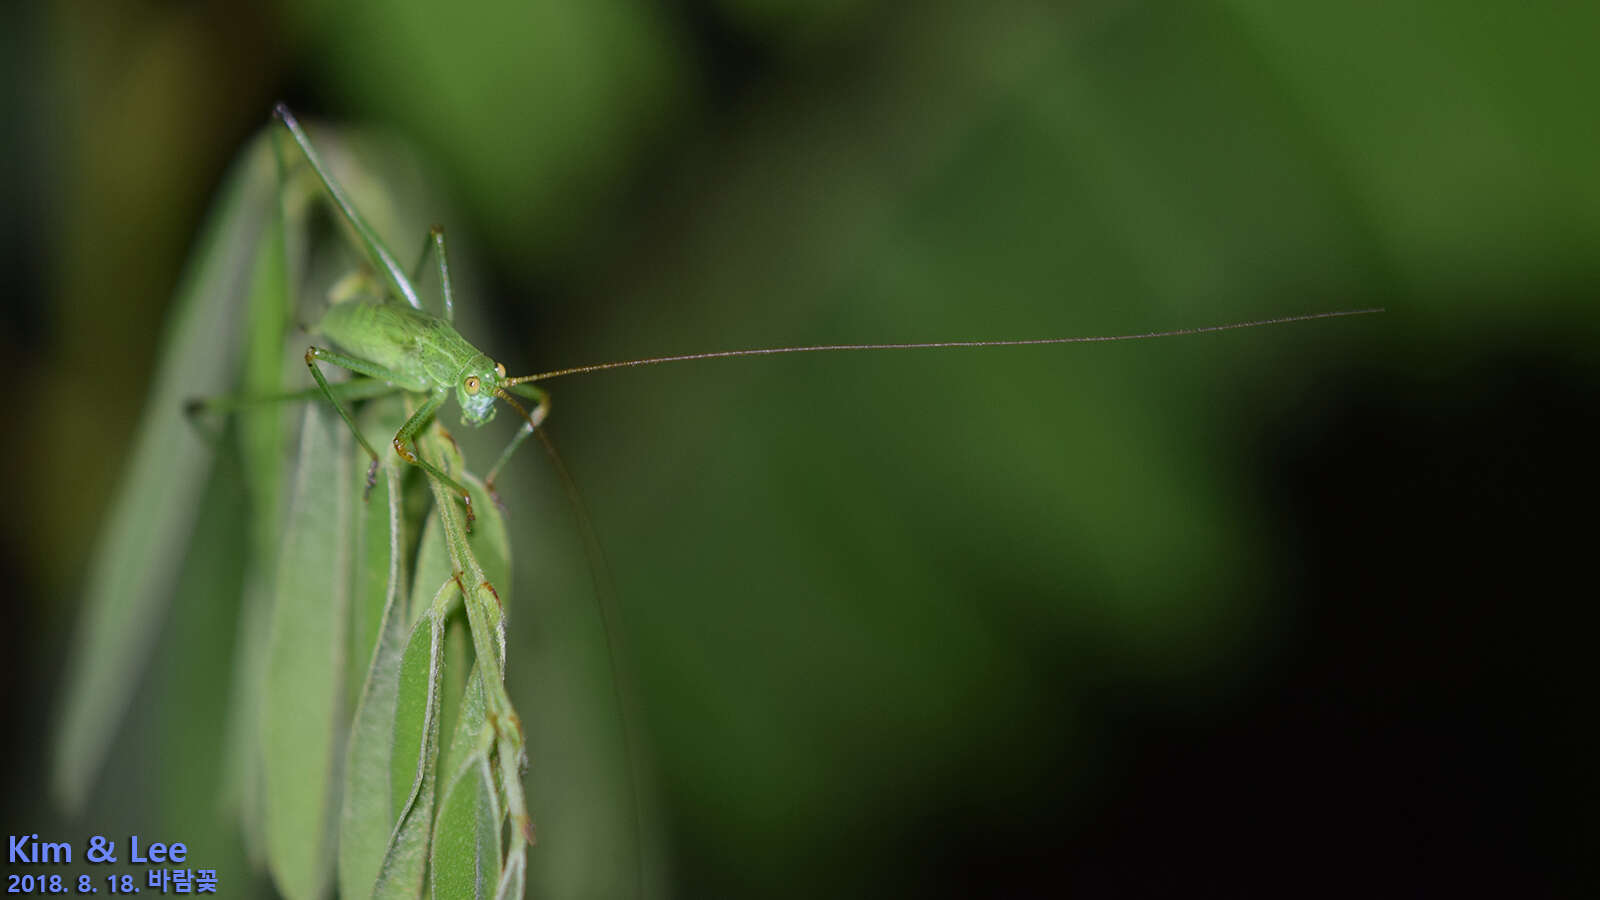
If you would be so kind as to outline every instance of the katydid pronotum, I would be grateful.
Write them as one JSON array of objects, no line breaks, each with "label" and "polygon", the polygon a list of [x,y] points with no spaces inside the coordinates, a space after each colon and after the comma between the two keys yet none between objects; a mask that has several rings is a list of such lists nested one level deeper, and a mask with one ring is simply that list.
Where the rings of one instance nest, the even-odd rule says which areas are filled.
[{"label": "katydid pronotum", "polygon": [[[960,348],[1123,341],[1231,330],[1376,312],[1368,309],[1325,312],[1221,325],[1124,335],[1011,340],[783,347],[673,355],[567,368],[516,377],[466,341],[454,328],[454,297],[443,232],[436,228],[427,235],[420,261],[411,269],[403,268],[332,176],[304,131],[285,107],[278,107],[275,139],[288,135],[304,163],[314,171],[335,215],[343,221],[372,268],[310,327],[314,344],[304,355],[316,386],[293,396],[303,400],[329,400],[369,457],[368,488],[372,487],[382,446],[358,428],[349,403],[383,393],[404,393],[412,404],[411,412],[391,440],[398,458],[425,471],[446,522],[465,516],[462,528],[470,528],[474,517],[470,487],[461,473],[417,452],[417,437],[455,393],[464,424],[478,426],[492,420],[498,399],[513,407],[522,420],[514,436],[486,474],[485,486],[491,487],[515,451],[529,436],[546,437],[541,426],[551,406],[537,383],[558,377],[608,369],[694,360],[825,351]],[[516,893],[521,878],[522,844],[515,836],[532,832],[516,772],[523,763],[524,738],[500,677],[504,663],[493,625],[484,624],[482,616],[496,609],[499,596],[474,565],[457,565],[456,587],[466,606],[476,658],[489,666],[483,680],[486,707],[485,758],[493,757],[497,770],[493,777],[505,817],[513,823],[513,848],[506,851],[498,893]],[[424,310],[416,284],[431,267],[439,273],[442,308],[439,316]],[[365,377],[331,384],[320,366],[327,362]],[[213,409],[228,410],[231,401],[219,400],[204,404]],[[275,149],[290,142],[273,140]]]}]

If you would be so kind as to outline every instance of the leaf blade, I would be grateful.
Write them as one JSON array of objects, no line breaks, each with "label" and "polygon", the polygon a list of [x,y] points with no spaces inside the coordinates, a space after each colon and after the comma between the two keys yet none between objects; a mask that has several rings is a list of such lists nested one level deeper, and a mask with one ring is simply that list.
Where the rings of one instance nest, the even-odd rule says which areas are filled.
[{"label": "leaf blade", "polygon": [[[341,897],[368,896],[375,886],[395,822],[390,785],[390,772],[402,650],[407,646],[403,587],[404,553],[400,503],[400,477],[395,465],[384,465],[379,485],[374,491],[374,505],[381,501],[387,523],[383,541],[387,549],[385,595],[374,647],[347,744],[346,779],[341,811],[338,874]],[[369,556],[366,568],[371,569],[380,561]]]},{"label": "leaf blade", "polygon": [[[433,814],[438,748],[439,715],[445,621],[438,603],[429,609],[413,629],[400,663],[391,768],[396,821],[372,896],[380,898],[410,898],[419,896],[423,888]],[[441,590],[438,597],[448,596]]]},{"label": "leaf blade", "polygon": [[324,893],[331,862],[330,843],[343,742],[343,675],[349,579],[350,433],[341,418],[327,405],[313,404],[305,410],[295,483],[277,573],[263,702],[261,742],[265,784],[264,809],[268,864],[281,891],[291,898],[314,897]]},{"label": "leaf blade", "polygon": [[64,691],[64,710],[56,729],[51,790],[69,812],[81,808],[154,644],[198,511],[198,501],[213,461],[211,450],[183,420],[182,405],[198,386],[228,385],[241,347],[235,322],[242,316],[240,299],[259,260],[261,232],[268,220],[273,179],[270,153],[259,139],[235,164],[201,234],[201,244],[185,274],[162,341],[158,367],[107,523],[97,538]]},{"label": "leaf blade", "polygon": [[480,668],[474,667],[467,683],[460,719],[443,762],[448,781],[434,828],[430,871],[432,892],[435,897],[486,897],[493,893],[501,875],[500,842],[502,811],[498,803],[488,755],[492,745],[492,735],[488,730]]}]

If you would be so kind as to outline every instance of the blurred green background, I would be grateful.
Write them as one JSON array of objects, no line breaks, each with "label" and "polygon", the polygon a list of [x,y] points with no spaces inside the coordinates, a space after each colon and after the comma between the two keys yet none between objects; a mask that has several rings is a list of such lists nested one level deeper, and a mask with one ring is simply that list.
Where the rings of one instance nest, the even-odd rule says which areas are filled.
[{"label": "blurred green background", "polygon": [[[1588,3],[944,2],[681,0],[674,2],[52,2],[0,11],[2,378],[13,389],[2,565],[10,626],[3,809],[9,832],[102,830],[111,812],[146,830],[203,831],[206,773],[162,778],[156,748],[161,674],[143,692],[103,810],[63,823],[41,796],[55,692],[90,546],[141,407],[165,306],[223,168],[281,98],[309,119],[373,125],[412,146],[429,187],[456,199],[440,212],[486,325],[469,337],[517,372],[637,356],[767,345],[1124,333],[1379,304],[1387,316],[1149,343],[713,362],[555,381],[552,429],[587,497],[615,579],[629,689],[645,738],[650,871],[664,892],[686,897],[1122,895],[1386,886],[1401,894],[1492,887],[1565,897],[1597,887],[1589,692],[1596,485],[1589,442],[1600,375],[1600,133],[1593,114],[1600,8]],[[613,829],[569,827],[541,801],[541,778],[615,802],[615,715],[579,540],[556,490],[547,507],[510,511],[518,564],[509,677],[533,745],[534,880],[540,896],[615,896],[632,852]],[[232,635],[226,597],[213,620],[188,627]],[[527,452],[519,476],[549,481],[545,460]],[[388,236],[408,255],[422,235]]]}]

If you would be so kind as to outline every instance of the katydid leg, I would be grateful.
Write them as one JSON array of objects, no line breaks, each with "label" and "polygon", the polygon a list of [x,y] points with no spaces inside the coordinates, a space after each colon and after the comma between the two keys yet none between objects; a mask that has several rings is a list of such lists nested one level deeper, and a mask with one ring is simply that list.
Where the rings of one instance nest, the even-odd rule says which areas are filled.
[{"label": "katydid leg", "polygon": [[548,393],[542,389],[532,385],[512,385],[507,388],[511,392],[534,401],[535,405],[531,412],[526,413],[527,418],[490,469],[485,479],[485,486],[492,497],[498,501],[494,486],[498,475],[514,453],[520,446],[547,417],[550,407],[550,398]]},{"label": "katydid leg", "polygon": [[366,480],[366,491],[368,495],[375,484],[380,457],[372,445],[360,431],[347,407],[342,403],[321,371],[317,361],[324,361],[383,382],[390,382],[398,380],[397,376],[382,366],[322,348],[312,346],[306,350],[305,361],[320,391],[336,409],[371,459]]},{"label": "katydid leg", "polygon": [[[208,413],[225,415],[251,408],[287,403],[297,403],[321,400],[328,396],[320,386],[301,390],[255,395],[241,394],[191,398],[184,406],[185,421],[215,450],[220,450],[222,436],[220,431],[206,427],[201,417]],[[374,378],[361,378],[345,382],[331,383],[329,387],[336,400],[358,400],[378,398],[398,392],[399,388]]]},{"label": "katydid leg", "polygon": [[432,393],[429,397],[401,427],[393,439],[393,445],[397,454],[407,462],[422,468],[441,483],[447,486],[461,498],[464,504],[466,517],[466,529],[470,532],[475,519],[471,496],[464,486],[433,463],[420,457],[416,452],[407,448],[407,444],[415,445],[415,438],[449,396],[449,392],[443,388]]},{"label": "katydid leg", "polygon": [[431,227],[425,240],[416,265],[413,270],[411,278],[413,284],[420,282],[428,263],[430,255],[436,260],[440,279],[443,304],[443,317],[447,323],[453,323],[453,293],[449,272],[443,227],[436,224]]},{"label": "katydid leg", "polygon": [[[327,395],[320,386],[300,390],[256,395],[238,394],[191,398],[185,405],[185,414],[193,417],[205,413],[227,414],[254,407],[287,403],[300,403],[324,399]],[[336,399],[350,401],[379,398],[398,392],[400,388],[376,378],[364,377],[343,382],[330,383],[329,387]]]},{"label": "katydid leg", "polygon": [[341,216],[351,227],[376,267],[382,270],[400,298],[416,309],[422,308],[415,290],[394,256],[376,233],[355,208],[330,173],[299,123],[286,106],[280,103],[275,108],[274,115],[285,127],[327,192]]}]

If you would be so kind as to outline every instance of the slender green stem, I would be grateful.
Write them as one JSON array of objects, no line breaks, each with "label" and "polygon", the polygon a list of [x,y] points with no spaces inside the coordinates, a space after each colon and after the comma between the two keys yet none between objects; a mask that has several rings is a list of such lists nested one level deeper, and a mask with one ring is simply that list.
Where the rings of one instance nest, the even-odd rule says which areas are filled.
[{"label": "slender green stem", "polygon": [[[523,839],[532,842],[533,831],[521,785],[521,773],[525,756],[525,741],[519,717],[504,687],[505,647],[504,620],[500,600],[471,547],[452,488],[441,479],[429,478],[447,547],[465,605],[469,627],[485,691],[486,717],[495,735],[495,749],[499,758],[500,790],[506,798],[507,811],[513,826],[512,845],[506,854],[508,872],[523,866]],[[455,446],[435,427],[419,438],[419,450],[435,458],[435,466],[460,471],[463,465]]]}]

